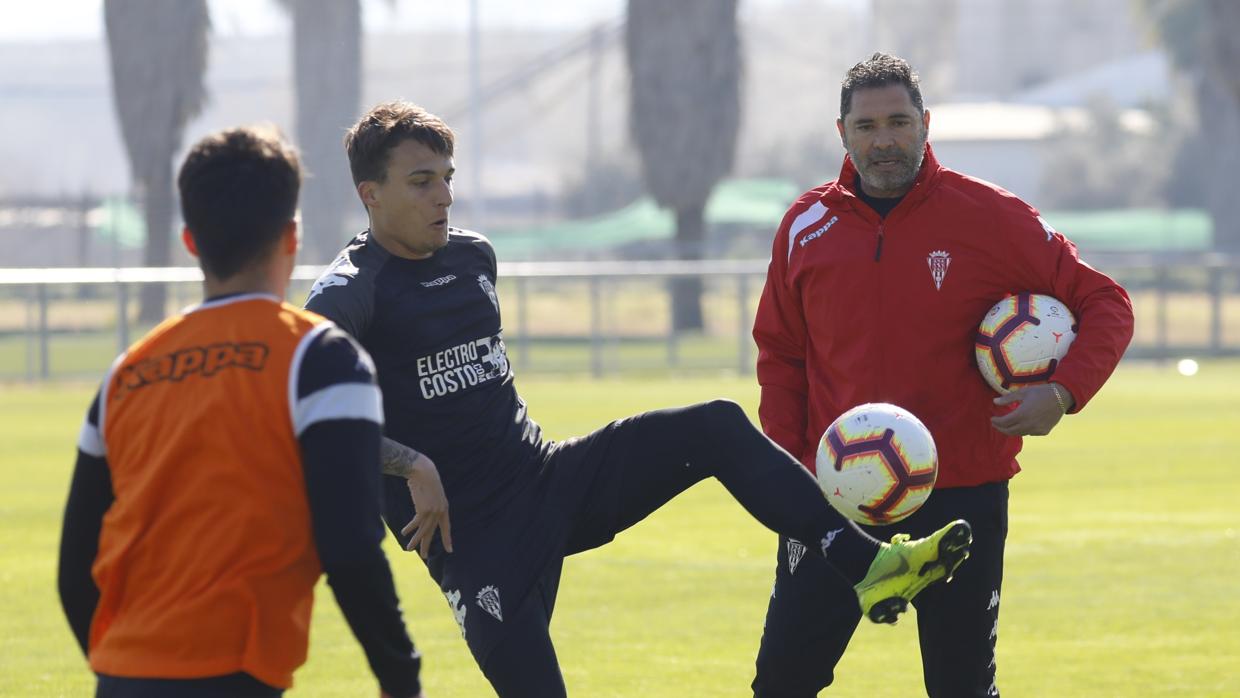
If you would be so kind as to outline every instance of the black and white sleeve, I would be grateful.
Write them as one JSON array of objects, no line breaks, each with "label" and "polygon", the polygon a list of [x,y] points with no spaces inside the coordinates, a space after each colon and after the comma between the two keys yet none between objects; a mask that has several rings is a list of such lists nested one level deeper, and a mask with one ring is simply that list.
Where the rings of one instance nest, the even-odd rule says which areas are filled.
[{"label": "black and white sleeve", "polygon": [[392,696],[411,696],[419,693],[420,658],[406,630],[389,565],[380,545],[385,533],[380,516],[381,486],[379,455],[382,421],[381,397],[370,358],[351,336],[330,323],[324,323],[306,340],[291,377],[294,428],[300,442],[316,546],[328,582],[349,625],[359,641],[381,686]]},{"label": "black and white sleeve", "polygon": [[101,393],[97,393],[90,407],[79,434],[76,461],[64,514],[58,564],[58,590],[62,606],[74,635],[84,655],[88,652],[90,626],[101,594],[90,572],[97,554],[103,518],[113,501],[114,497],[102,434]]}]

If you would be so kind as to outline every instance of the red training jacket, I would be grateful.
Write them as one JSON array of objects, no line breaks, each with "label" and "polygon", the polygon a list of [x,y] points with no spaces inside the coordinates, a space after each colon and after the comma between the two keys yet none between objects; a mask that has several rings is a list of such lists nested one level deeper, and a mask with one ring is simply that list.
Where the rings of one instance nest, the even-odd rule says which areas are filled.
[{"label": "red training jacket", "polygon": [[765,432],[813,471],[817,444],[826,427],[845,410],[865,402],[889,402],[907,409],[924,422],[936,440],[940,463],[936,488],[970,486],[1009,479],[1020,470],[1015,458],[1023,441],[994,430],[989,418],[1006,410],[992,404],[996,395],[981,377],[974,358],[974,337],[985,312],[1007,294],[1025,291],[1050,295],[1062,300],[1077,317],[1079,334],[1053,377],[1073,395],[1077,412],[1093,397],[1113,371],[1133,334],[1133,312],[1128,295],[1116,282],[1079,259],[1075,245],[1047,224],[1032,207],[998,186],[941,167],[927,143],[924,162],[912,188],[884,220],[855,195],[856,168],[846,156],[839,179],[804,193],[786,213],[774,240],[772,257],[753,332],[759,350],[757,373],[761,389],[760,418]]}]

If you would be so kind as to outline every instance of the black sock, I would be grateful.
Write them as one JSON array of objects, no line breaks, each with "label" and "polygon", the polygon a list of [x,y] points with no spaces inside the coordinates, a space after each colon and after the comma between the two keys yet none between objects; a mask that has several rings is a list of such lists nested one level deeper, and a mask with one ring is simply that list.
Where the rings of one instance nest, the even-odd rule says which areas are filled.
[{"label": "black sock", "polygon": [[[844,526],[829,524],[824,534],[817,538],[817,551],[854,586],[864,578],[880,549],[880,542],[862,530],[852,521],[844,520]],[[850,529],[857,534],[851,536]]]}]

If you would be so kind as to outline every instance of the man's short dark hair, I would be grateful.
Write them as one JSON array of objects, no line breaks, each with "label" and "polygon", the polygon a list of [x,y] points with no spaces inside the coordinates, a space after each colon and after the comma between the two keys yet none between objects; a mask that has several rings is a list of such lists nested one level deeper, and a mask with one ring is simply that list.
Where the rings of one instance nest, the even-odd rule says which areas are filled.
[{"label": "man's short dark hair", "polygon": [[346,134],[344,141],[355,186],[364,181],[384,182],[391,151],[406,140],[413,140],[427,147],[434,153],[451,157],[454,150],[454,134],[444,121],[422,108],[405,101],[394,101],[377,105],[368,111]]},{"label": "man's short dark hair", "polygon": [[225,130],[206,136],[191,148],[179,170],[178,181],[183,218],[193,238],[203,270],[218,279],[227,279],[268,255],[286,228],[287,223],[295,218],[302,175],[298,154],[273,127],[242,127]]},{"label": "man's short dark hair", "polygon": [[886,53],[876,52],[868,59],[858,63],[848,70],[842,82],[840,104],[840,119],[844,119],[851,109],[852,96],[855,90],[881,87],[895,84],[904,86],[919,114],[925,114],[918,76],[904,59]]}]

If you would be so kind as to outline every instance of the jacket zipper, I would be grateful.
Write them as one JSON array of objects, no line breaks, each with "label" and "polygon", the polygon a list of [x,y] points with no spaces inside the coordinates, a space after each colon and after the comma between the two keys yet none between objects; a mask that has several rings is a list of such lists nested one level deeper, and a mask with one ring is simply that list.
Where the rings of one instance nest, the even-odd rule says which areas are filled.
[{"label": "jacket zipper", "polygon": [[[885,361],[885,341],[880,340],[876,344],[877,361],[875,365],[877,370],[872,384],[875,392],[872,398],[872,402],[881,402],[880,396],[884,395]],[[883,267],[877,267],[874,271],[874,278],[877,282],[874,287],[877,308],[884,309],[885,297],[885,289],[882,277]],[[885,220],[881,220],[878,227],[874,260],[876,264],[880,262],[885,233]],[[875,335],[881,335],[882,322],[878,322]]]}]

